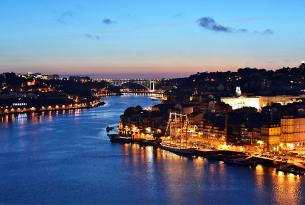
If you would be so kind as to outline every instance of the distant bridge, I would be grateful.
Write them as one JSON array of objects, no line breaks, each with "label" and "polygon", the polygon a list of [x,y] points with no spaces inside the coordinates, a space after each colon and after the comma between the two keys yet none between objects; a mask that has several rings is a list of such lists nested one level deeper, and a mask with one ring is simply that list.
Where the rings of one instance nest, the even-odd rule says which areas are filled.
[{"label": "distant bridge", "polygon": [[156,81],[150,80],[135,80],[123,79],[121,80],[109,80],[108,82],[115,86],[121,86],[127,83],[134,83],[142,86],[147,89],[148,92],[155,92],[155,87]]}]

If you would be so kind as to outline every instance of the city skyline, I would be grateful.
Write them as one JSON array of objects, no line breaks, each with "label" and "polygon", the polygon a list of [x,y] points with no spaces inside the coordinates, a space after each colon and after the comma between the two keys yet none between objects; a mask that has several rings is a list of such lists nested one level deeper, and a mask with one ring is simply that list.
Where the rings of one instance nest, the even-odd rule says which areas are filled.
[{"label": "city skyline", "polygon": [[305,204],[305,40],[304,14],[305,1],[299,0],[28,0],[0,0],[0,191],[0,204],[155,204],[159,205],[202,204]]},{"label": "city skyline", "polygon": [[300,1],[267,1],[255,1],[250,2],[238,1],[187,1],[173,1],[169,2],[155,1],[86,1],[82,0],[68,1],[40,1],[30,0],[25,2],[16,0],[8,1],[1,1],[0,24],[3,30],[0,34],[0,72],[12,71],[19,73],[30,71],[35,72],[67,74],[79,74],[84,73],[92,75],[132,75],[136,73],[145,76],[167,77],[168,76],[179,77],[202,71],[215,71],[236,70],[242,67],[253,67],[271,69],[287,66],[298,66],[304,59],[305,46],[302,38],[305,33],[305,29],[300,26],[305,15],[302,11],[305,3]]}]

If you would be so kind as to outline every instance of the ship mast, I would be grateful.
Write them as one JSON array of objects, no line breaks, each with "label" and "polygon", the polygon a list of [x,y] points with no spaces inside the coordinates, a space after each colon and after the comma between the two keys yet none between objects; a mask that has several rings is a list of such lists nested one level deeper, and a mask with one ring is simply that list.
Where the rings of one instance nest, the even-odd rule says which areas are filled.
[{"label": "ship mast", "polygon": [[[165,136],[170,136],[172,140],[173,139],[177,137],[179,137],[180,144],[180,148],[182,145],[182,138],[186,137],[186,144],[187,142],[187,132],[188,120],[187,115],[182,114],[178,113],[170,112],[168,121],[165,133]],[[180,124],[177,124],[178,123]]]}]

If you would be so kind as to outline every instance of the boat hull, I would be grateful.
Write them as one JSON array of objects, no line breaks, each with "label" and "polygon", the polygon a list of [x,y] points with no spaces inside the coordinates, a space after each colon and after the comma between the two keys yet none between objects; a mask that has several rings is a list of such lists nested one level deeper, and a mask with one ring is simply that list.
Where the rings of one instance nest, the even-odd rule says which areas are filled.
[{"label": "boat hull", "polygon": [[190,148],[182,148],[174,147],[162,144],[159,145],[160,148],[170,152],[174,153],[178,155],[191,157],[194,156],[195,150],[196,149]]},{"label": "boat hull", "polygon": [[236,159],[224,159],[224,162],[227,164],[240,166],[244,166],[248,167],[249,166],[253,166],[254,164],[251,160],[247,159],[242,159],[238,158]]},{"label": "boat hull", "polygon": [[279,171],[289,174],[287,173],[289,173],[297,175],[302,175],[302,176],[305,174],[304,170],[292,168],[292,167],[285,165],[279,165],[278,167],[277,165],[276,171],[280,172]]},{"label": "boat hull", "polygon": [[110,134],[112,135],[108,135],[109,138],[112,143],[130,143],[132,142],[132,138],[130,137],[122,137],[118,135],[114,134]]}]

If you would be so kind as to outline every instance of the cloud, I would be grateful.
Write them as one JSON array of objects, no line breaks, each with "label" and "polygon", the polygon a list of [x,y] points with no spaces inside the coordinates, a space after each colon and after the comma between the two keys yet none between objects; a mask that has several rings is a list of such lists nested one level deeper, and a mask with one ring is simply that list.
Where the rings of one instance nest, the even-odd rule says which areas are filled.
[{"label": "cloud", "polygon": [[199,19],[198,18],[197,23],[198,25],[203,28],[209,30],[216,32],[231,33],[247,33],[252,32],[256,34],[267,35],[273,35],[274,33],[274,31],[270,29],[266,29],[262,31],[253,31],[243,28],[235,28],[223,25],[216,22],[213,18],[209,17],[203,17]]},{"label": "cloud", "polygon": [[181,13],[175,13],[177,14],[173,15],[174,18],[181,17],[184,15]]},{"label": "cloud", "polygon": [[57,21],[62,24],[66,24],[70,22],[69,21],[73,18],[73,12],[70,10],[68,10],[64,12],[58,17]]},{"label": "cloud", "polygon": [[273,35],[274,33],[274,31],[270,29],[266,29],[262,31],[258,31],[256,30],[252,33],[256,34],[263,35]]},{"label": "cloud", "polygon": [[265,35],[273,35],[274,34],[273,30],[269,29],[267,29],[263,31],[262,34]]},{"label": "cloud", "polygon": [[229,27],[216,23],[216,22],[213,18],[209,17],[203,17],[197,20],[199,26],[206,29],[211,30],[215,32],[224,32],[229,33],[233,32],[233,29]]},{"label": "cloud", "polygon": [[237,32],[246,33],[248,32],[248,30],[243,28],[244,29],[238,29],[236,30]]},{"label": "cloud", "polygon": [[102,22],[107,25],[109,25],[114,23],[116,22],[109,18],[104,18]]},{"label": "cloud", "polygon": [[92,40],[100,40],[100,35],[88,33],[87,34],[86,32],[85,37]]}]

